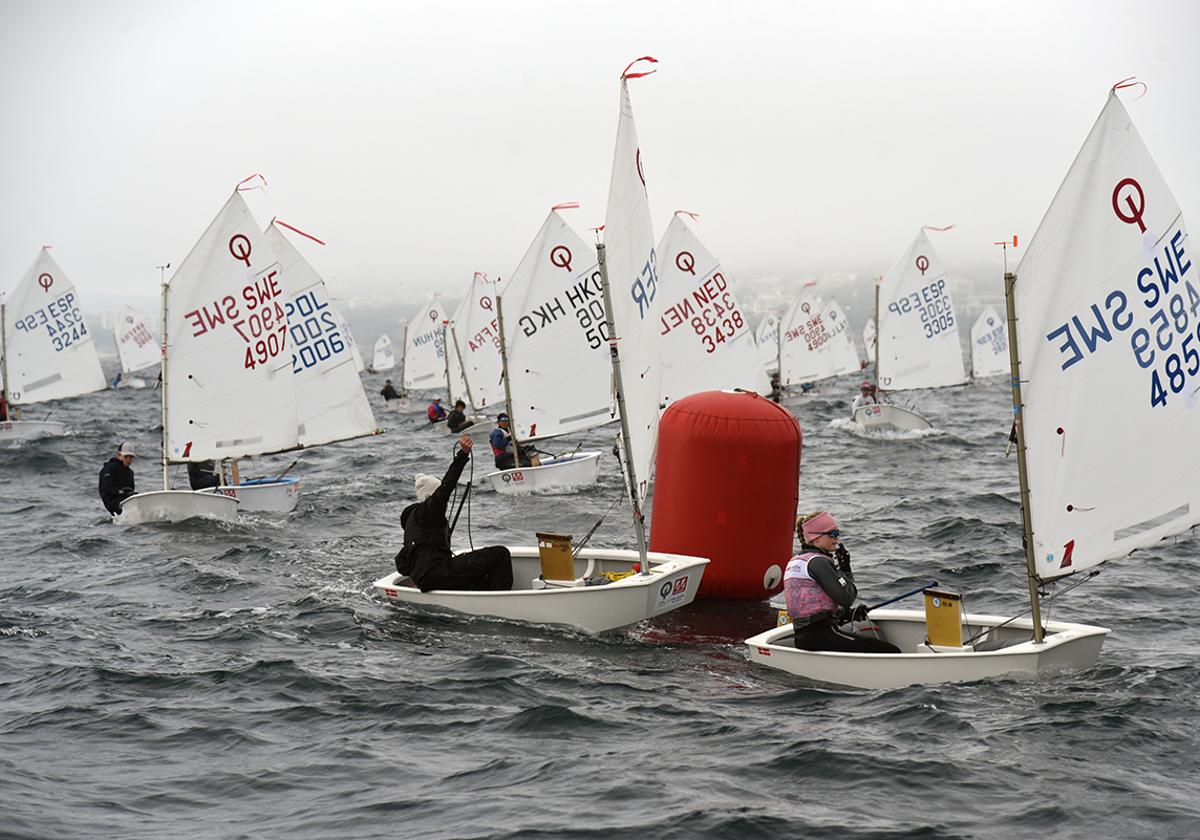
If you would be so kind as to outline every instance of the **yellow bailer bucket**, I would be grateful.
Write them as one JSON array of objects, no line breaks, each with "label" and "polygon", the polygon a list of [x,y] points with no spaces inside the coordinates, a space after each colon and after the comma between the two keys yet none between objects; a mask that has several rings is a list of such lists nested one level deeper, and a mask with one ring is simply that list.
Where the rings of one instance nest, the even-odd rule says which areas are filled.
[{"label": "yellow bailer bucket", "polygon": [[928,644],[935,647],[962,647],[962,629],[961,594],[944,590],[927,589],[923,591],[925,602],[926,631]]},{"label": "yellow bailer bucket", "polygon": [[542,578],[548,580],[558,580],[562,581],[575,579],[575,569],[572,548],[572,536],[546,533],[536,533],[540,558]]}]

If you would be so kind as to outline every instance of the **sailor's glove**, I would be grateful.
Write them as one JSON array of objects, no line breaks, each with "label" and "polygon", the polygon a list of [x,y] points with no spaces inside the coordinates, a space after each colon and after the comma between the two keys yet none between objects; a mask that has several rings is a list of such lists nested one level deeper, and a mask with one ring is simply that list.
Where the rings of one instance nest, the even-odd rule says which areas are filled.
[{"label": "sailor's glove", "polygon": [[864,604],[860,604],[851,611],[851,620],[855,622],[866,622],[868,619],[868,607]]},{"label": "sailor's glove", "polygon": [[851,573],[850,558],[850,554],[844,545],[839,544],[834,553],[833,557],[838,569],[845,574]]},{"label": "sailor's glove", "polygon": [[128,497],[134,495],[134,489],[125,487],[127,488],[119,488],[118,493],[119,498],[123,499]]}]

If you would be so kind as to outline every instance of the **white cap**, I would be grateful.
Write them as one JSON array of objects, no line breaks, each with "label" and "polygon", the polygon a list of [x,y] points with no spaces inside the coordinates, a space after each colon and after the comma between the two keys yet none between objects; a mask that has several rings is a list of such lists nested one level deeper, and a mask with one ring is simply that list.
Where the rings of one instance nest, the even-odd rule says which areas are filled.
[{"label": "white cap", "polygon": [[418,474],[415,478],[415,485],[416,497],[419,502],[427,499],[440,487],[441,481],[435,476],[424,474]]},{"label": "white cap", "polygon": [[122,442],[118,450],[118,455],[125,456],[123,455],[136,456],[133,446],[128,442]]}]

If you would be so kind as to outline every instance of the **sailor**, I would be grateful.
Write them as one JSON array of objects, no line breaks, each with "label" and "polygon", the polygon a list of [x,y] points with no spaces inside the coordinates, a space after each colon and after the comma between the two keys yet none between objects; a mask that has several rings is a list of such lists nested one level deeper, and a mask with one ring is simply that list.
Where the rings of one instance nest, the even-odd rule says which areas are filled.
[{"label": "sailor", "polygon": [[120,514],[123,500],[135,493],[135,484],[134,475],[131,465],[135,457],[134,448],[127,442],[122,442],[115,456],[105,463],[99,474],[99,494],[104,505],[110,514],[116,515]]},{"label": "sailor", "polygon": [[434,397],[427,409],[427,416],[430,423],[438,423],[445,419],[446,415],[446,411],[441,405],[441,397]]},{"label": "sailor", "polygon": [[113,381],[111,382],[110,387],[114,389],[119,388],[123,377],[123,371],[118,371]]},{"label": "sailor", "polygon": [[0,391],[0,421],[7,421],[9,418],[7,395],[6,393]]},{"label": "sailor", "polygon": [[777,403],[780,402],[781,395],[780,374],[776,372],[770,375],[770,382],[771,390],[768,398]]},{"label": "sailor", "polygon": [[388,379],[384,382],[384,386],[380,393],[385,400],[400,399],[402,395],[396,391],[392,384],[392,380]]},{"label": "sailor", "polygon": [[473,424],[466,416],[465,412],[466,406],[464,401],[460,399],[455,401],[453,410],[447,415],[446,420],[447,426],[451,432],[457,433]]},{"label": "sailor", "polygon": [[407,506],[401,514],[401,523],[404,533],[404,543],[395,560],[398,573],[410,576],[423,593],[437,589],[448,590],[510,590],[514,581],[510,551],[505,546],[491,546],[455,555],[450,548],[450,528],[447,516],[448,503],[471,452],[473,443],[469,436],[463,435],[459,440],[459,449],[445,475],[440,481],[435,476],[418,474],[415,479],[416,502]]},{"label": "sailor", "polygon": [[851,632],[837,626],[849,620],[864,621],[868,611],[865,605],[851,609],[858,594],[851,570],[849,553],[840,542],[840,530],[834,517],[826,511],[797,519],[797,532],[802,542],[801,552],[792,558],[785,569],[784,582],[788,610],[793,623],[794,645],[799,650],[869,653],[900,653],[899,648],[887,642]]},{"label": "sailor", "polygon": [[[512,451],[512,440],[509,417],[506,413],[501,412],[497,417],[497,427],[490,432],[489,440],[496,467],[501,470],[514,469],[518,464]],[[540,466],[540,458],[518,444],[519,465],[523,467],[530,466]]]},{"label": "sailor", "polygon": [[860,386],[860,393],[854,399],[852,405],[852,412],[865,405],[877,404],[878,401],[874,393],[874,388],[869,381],[863,381]]},{"label": "sailor", "polygon": [[216,465],[212,459],[201,462],[189,462],[187,471],[190,486],[192,490],[201,490],[220,486],[220,479],[216,474]]}]

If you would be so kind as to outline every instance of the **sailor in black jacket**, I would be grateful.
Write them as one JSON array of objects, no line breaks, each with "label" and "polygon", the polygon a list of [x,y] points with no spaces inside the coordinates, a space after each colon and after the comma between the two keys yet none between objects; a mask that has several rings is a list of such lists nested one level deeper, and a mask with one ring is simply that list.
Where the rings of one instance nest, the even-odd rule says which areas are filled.
[{"label": "sailor in black jacket", "polygon": [[120,514],[122,501],[135,493],[135,484],[134,475],[131,465],[135,456],[132,446],[127,442],[122,442],[116,455],[103,465],[99,475],[99,494],[104,505],[108,512],[114,515]]},{"label": "sailor in black jacket", "polygon": [[513,582],[511,555],[505,546],[492,546],[456,555],[451,551],[447,506],[474,445],[470,436],[464,435],[459,440],[460,448],[441,482],[434,476],[418,475],[415,481],[417,502],[406,507],[401,514],[401,523],[404,533],[404,545],[396,557],[396,568],[401,574],[410,576],[423,593],[434,589],[451,590],[510,590]]}]

